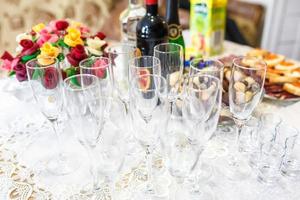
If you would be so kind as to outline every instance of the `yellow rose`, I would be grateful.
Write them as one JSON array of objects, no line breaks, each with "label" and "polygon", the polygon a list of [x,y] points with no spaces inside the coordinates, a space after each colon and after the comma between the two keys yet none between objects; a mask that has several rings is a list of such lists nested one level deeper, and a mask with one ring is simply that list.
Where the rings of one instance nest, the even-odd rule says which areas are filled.
[{"label": "yellow rose", "polygon": [[44,25],[46,24],[40,23],[36,25],[31,29],[35,32],[38,33],[47,26]]},{"label": "yellow rose", "polygon": [[46,43],[45,42],[41,48],[40,47],[41,52],[39,56],[40,57],[47,57],[56,58],[60,52],[60,49],[51,45],[51,43],[47,42]]},{"label": "yellow rose", "polygon": [[94,55],[101,56],[103,54],[102,47],[102,46],[106,44],[106,42],[97,37],[93,38],[95,39],[89,38],[87,40],[87,49],[89,52],[90,53]]},{"label": "yellow rose", "polygon": [[36,58],[38,58],[38,62],[43,65],[49,65],[54,63],[55,62],[54,58],[56,58],[60,52],[60,49],[51,45],[49,42],[45,42],[41,48],[40,47],[41,52],[39,56]]},{"label": "yellow rose", "polygon": [[83,40],[81,38],[81,34],[79,30],[74,28],[68,28],[67,30],[68,34],[64,37],[64,42],[68,45],[72,47],[74,47],[79,44],[82,45],[83,45]]}]

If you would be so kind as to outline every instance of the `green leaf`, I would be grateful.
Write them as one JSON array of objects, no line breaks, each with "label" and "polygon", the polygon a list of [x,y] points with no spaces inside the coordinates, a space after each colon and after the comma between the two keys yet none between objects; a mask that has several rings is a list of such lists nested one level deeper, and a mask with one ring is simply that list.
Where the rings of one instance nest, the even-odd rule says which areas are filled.
[{"label": "green leaf", "polygon": [[14,71],[10,71],[8,75],[10,77],[16,74],[16,72]]},{"label": "green leaf", "polygon": [[28,55],[21,57],[21,62],[25,64],[27,62],[30,60],[31,60],[35,58],[40,54],[40,50],[36,51],[34,54]]},{"label": "green leaf", "polygon": [[35,42],[39,39],[35,36],[33,36],[32,39],[33,42]]},{"label": "green leaf", "polygon": [[[69,77],[77,74],[76,69],[73,67],[66,69],[65,71],[67,75],[67,77]],[[75,78],[72,78],[70,79],[71,83],[79,87],[80,87],[80,85],[77,79],[78,78],[73,77]]]},{"label": "green leaf", "polygon": [[57,45],[65,48],[69,48],[69,46],[65,43],[64,43],[63,39],[59,39],[57,43]]},{"label": "green leaf", "polygon": [[59,61],[60,62],[64,60],[65,58],[64,54],[63,53],[59,53],[58,57],[57,58]]},{"label": "green leaf", "polygon": [[33,80],[37,80],[39,78],[43,76],[43,70],[39,69],[35,69],[33,73],[32,78]]}]

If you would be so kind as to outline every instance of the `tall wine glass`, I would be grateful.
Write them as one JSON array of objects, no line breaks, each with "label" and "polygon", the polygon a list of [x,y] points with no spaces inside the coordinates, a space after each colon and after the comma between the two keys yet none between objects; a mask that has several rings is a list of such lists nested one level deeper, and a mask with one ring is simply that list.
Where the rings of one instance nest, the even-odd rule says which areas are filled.
[{"label": "tall wine glass", "polygon": [[102,93],[106,95],[104,96],[111,96],[112,89],[111,80],[110,82],[111,76],[109,70],[110,63],[110,59],[105,57],[91,57],[81,61],[79,64],[80,68],[80,73],[83,74],[91,74],[97,76],[99,80],[100,85],[102,85],[101,88],[103,89]]},{"label": "tall wine glass", "polygon": [[[220,105],[219,91],[220,85],[220,80],[217,78],[210,75],[204,75],[199,74],[190,77],[188,83],[183,99],[182,110],[182,116],[177,118],[179,119],[176,124],[176,131],[167,135],[164,146],[166,147],[168,156],[168,167],[171,175],[175,177],[178,180],[185,178],[189,192],[189,199],[213,199],[213,195],[209,187],[203,187],[204,184],[197,178],[198,174],[203,173],[199,167],[200,156],[209,140],[212,138],[213,132],[211,131],[206,131],[204,125],[215,109],[219,109]],[[195,176],[191,176],[191,174],[196,174]]]},{"label": "tall wine glass", "polygon": [[[219,79],[222,84],[223,82],[224,65],[219,61],[215,59],[205,59],[199,58],[197,59],[193,59],[190,64],[189,75],[190,76],[201,75],[210,75]],[[216,104],[216,105],[218,109],[215,109],[215,112],[212,112],[210,117],[209,118],[209,122],[208,120],[205,124],[205,130],[214,132],[216,129],[218,125],[219,118],[221,105],[222,101],[223,85],[221,84],[219,88],[218,97],[218,101],[216,101],[220,104]]]},{"label": "tall wine glass", "polygon": [[166,80],[162,77],[157,75],[151,75],[147,74],[149,75],[144,75],[133,78],[131,82],[130,99],[130,111],[132,119],[133,128],[135,137],[139,142],[145,149],[146,153],[146,157],[148,172],[148,177],[146,185],[143,191],[144,195],[149,196],[157,195],[152,177],[152,153],[154,149],[155,149],[160,137],[160,134],[164,133],[166,128],[169,115],[169,104],[167,98],[167,84]]},{"label": "tall wine glass", "polygon": [[240,135],[242,127],[245,123],[250,117],[252,113],[260,101],[264,87],[266,71],[266,65],[264,61],[254,57],[240,57],[235,59],[234,58],[232,69],[231,77],[229,87],[229,97],[230,111],[237,126],[237,138],[238,140]]},{"label": "tall wine glass", "polygon": [[243,170],[239,163],[238,164],[237,155],[232,154],[233,152],[237,152],[238,148],[239,140],[242,129],[244,125],[251,116],[252,113],[260,101],[264,87],[266,71],[266,65],[264,61],[260,59],[253,57],[249,57],[245,56],[234,59],[232,68],[230,81],[229,88],[229,101],[230,111],[237,127],[236,142],[236,148],[232,149],[231,156],[229,163],[229,168],[231,172],[231,178],[236,179],[244,179],[248,174],[246,171],[242,172]]},{"label": "tall wine glass", "polygon": [[163,44],[156,45],[154,48],[154,56],[158,58],[160,60],[161,64],[161,70],[162,76],[166,78],[168,84],[169,96],[169,100],[171,103],[171,112],[173,113],[175,108],[174,103],[176,100],[180,91],[181,82],[183,73],[183,50],[182,46],[177,44],[171,43],[161,43]]},{"label": "tall wine glass", "polygon": [[52,125],[53,131],[56,135],[58,143],[58,155],[50,159],[47,163],[47,170],[51,173],[55,175],[65,175],[75,170],[75,167],[78,166],[78,163],[64,152],[62,150],[63,145],[59,131],[58,120],[62,113],[64,105],[63,101],[62,78],[59,65],[58,60],[54,58],[42,58],[38,59],[34,59],[26,63],[27,74],[30,86],[32,90],[34,98],[38,106],[42,113]]},{"label": "tall wine glass", "polygon": [[100,190],[96,158],[94,154],[94,150],[98,143],[104,126],[104,104],[102,98],[100,97],[101,93],[101,86],[97,77],[93,75],[85,74],[81,74],[72,76],[64,80],[64,86],[66,106],[67,110],[70,120],[70,124],[74,131],[80,144],[84,146],[87,151],[90,161],[90,170],[92,174],[93,178],[93,190]]},{"label": "tall wine glass", "polygon": [[128,76],[129,70],[129,61],[134,58],[137,51],[135,46],[131,44],[125,43],[119,43],[121,44],[116,44],[109,47],[108,50],[108,54],[109,58],[111,61],[111,67],[112,81],[115,92],[116,90],[116,95],[126,104],[128,104],[129,98],[129,74]]}]

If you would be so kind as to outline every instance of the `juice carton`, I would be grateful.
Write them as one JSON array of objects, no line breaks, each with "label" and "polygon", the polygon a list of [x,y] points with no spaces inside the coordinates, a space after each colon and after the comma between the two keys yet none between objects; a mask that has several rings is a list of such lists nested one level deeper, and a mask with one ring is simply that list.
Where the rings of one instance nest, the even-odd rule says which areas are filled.
[{"label": "juice carton", "polygon": [[222,53],[223,49],[223,44],[225,32],[226,8],[227,4],[227,0],[191,0],[191,9],[190,30],[192,46],[195,52],[201,52],[203,55],[210,56]]}]

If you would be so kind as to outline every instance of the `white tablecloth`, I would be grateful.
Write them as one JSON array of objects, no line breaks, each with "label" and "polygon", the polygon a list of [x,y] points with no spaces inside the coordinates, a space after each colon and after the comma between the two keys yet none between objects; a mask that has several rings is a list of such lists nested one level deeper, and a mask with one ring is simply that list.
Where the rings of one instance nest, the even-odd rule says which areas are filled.
[{"label": "white tablecloth", "polygon": [[[37,129],[23,129],[24,134],[34,134],[38,135],[38,140],[40,144],[31,149],[21,149],[29,146],[24,138],[24,146],[20,142],[17,144],[12,144],[12,149],[18,151],[19,155],[17,156],[18,164],[24,165],[30,169],[34,168],[38,165],[35,161],[42,157],[48,148],[55,148],[55,136],[53,136],[50,129],[40,129],[45,121],[45,119],[40,113],[33,101],[31,92],[26,82],[20,84],[14,78],[4,78],[0,80],[0,126],[1,138],[5,138],[8,134],[12,134],[13,126],[19,123],[23,124],[34,123]],[[222,174],[222,164],[215,158],[225,156],[219,155],[214,150],[219,143],[216,141],[212,141],[206,153],[204,153],[202,160],[212,165],[214,170],[214,178],[207,182],[213,189],[217,200],[252,200],[260,199],[264,200],[269,199],[275,200],[275,198],[282,200],[296,200],[300,199],[300,183],[289,181],[284,179],[278,184],[271,187],[258,183],[254,174],[251,175],[248,180],[241,182],[229,182]],[[34,187],[46,188],[46,190],[57,194],[53,196],[53,199],[67,199],[59,195],[66,194],[66,191],[70,191],[77,187],[76,183],[88,182],[90,179],[88,168],[88,163],[83,149],[74,139],[71,133],[65,132],[64,140],[68,142],[65,148],[69,149],[81,156],[82,160],[80,170],[70,176],[54,177],[48,174],[38,174],[34,180]],[[257,107],[256,113],[270,112],[276,113],[282,117],[284,121],[300,129],[300,103],[288,104],[266,100]],[[160,180],[160,190],[170,190],[169,196],[156,199],[174,199],[175,196],[179,197],[183,194],[173,193],[174,187],[168,180],[164,178]],[[236,53],[244,54],[250,47],[241,46],[230,42],[225,42],[225,54]],[[0,183],[0,191],[2,194],[4,190]],[[180,198],[185,200],[185,197]]]}]

